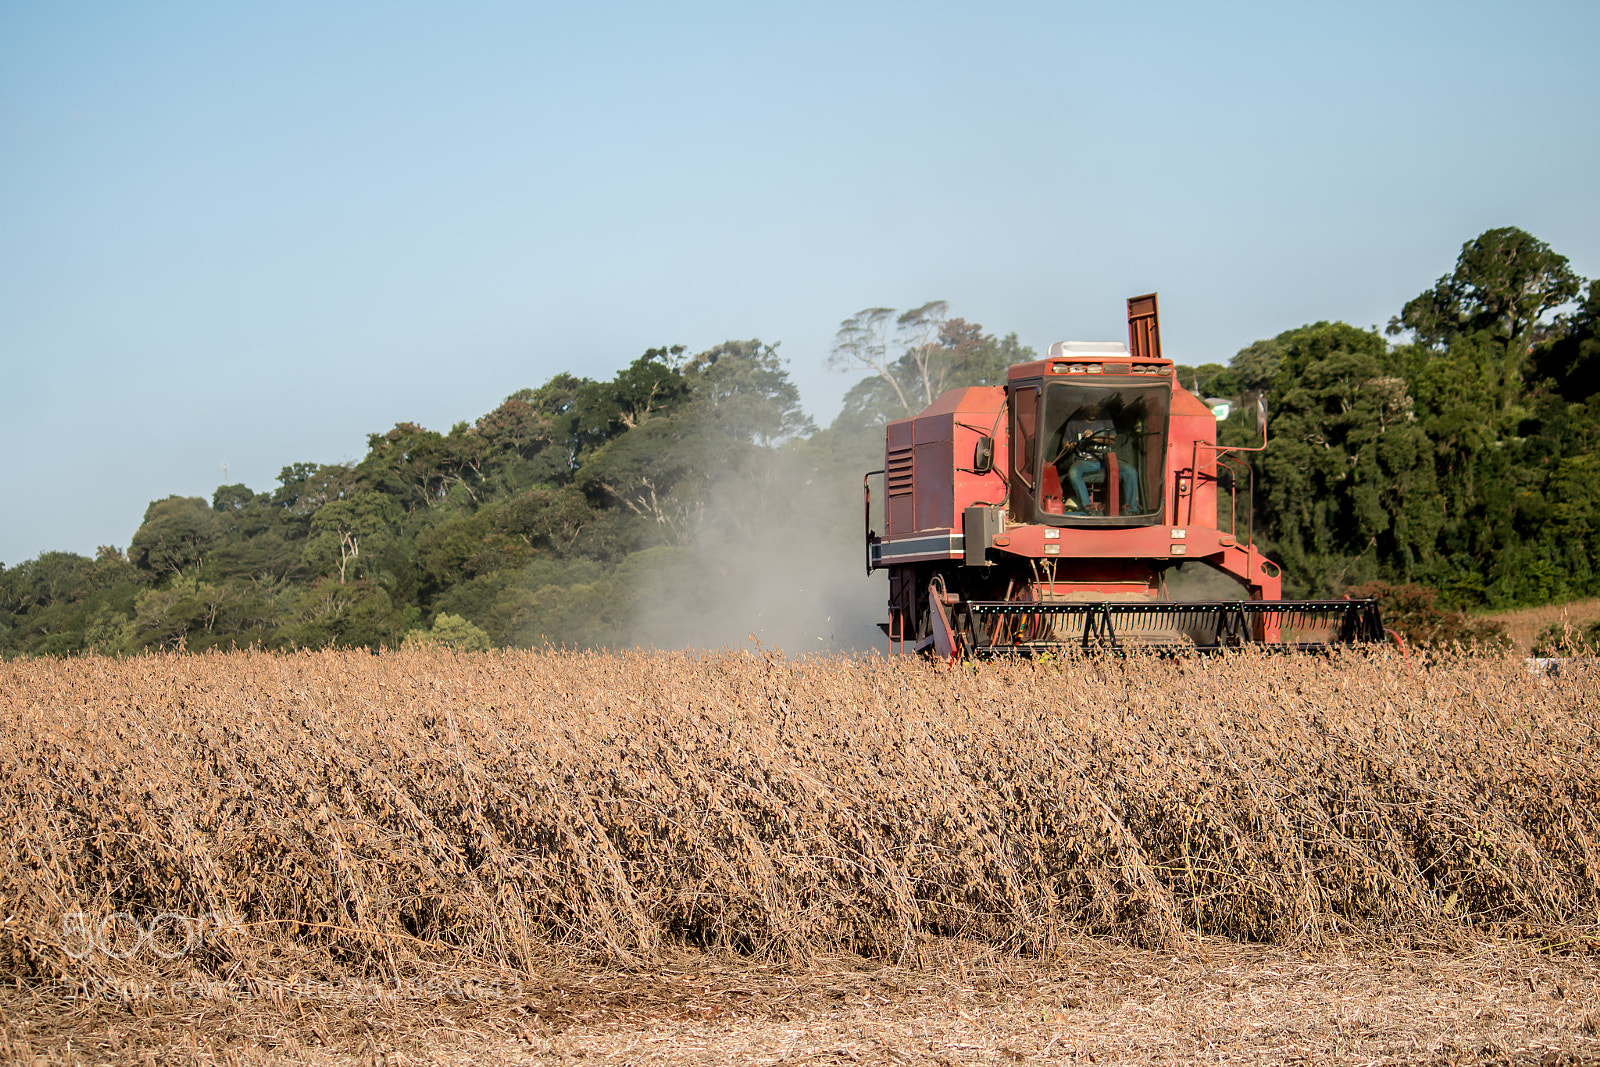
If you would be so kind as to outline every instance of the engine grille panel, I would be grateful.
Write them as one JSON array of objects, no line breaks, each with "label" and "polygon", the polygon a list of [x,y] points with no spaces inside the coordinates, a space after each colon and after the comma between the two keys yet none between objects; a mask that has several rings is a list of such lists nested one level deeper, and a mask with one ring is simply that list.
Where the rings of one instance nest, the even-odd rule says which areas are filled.
[{"label": "engine grille panel", "polygon": [[914,453],[911,447],[889,450],[886,459],[886,492],[889,497],[909,497],[913,494],[914,474]]}]

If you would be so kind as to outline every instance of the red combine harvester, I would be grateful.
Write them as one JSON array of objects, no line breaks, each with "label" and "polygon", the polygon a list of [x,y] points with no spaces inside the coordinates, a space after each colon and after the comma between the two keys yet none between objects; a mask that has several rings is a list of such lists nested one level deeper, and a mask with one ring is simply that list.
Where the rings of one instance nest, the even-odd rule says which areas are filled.
[{"label": "red combine harvester", "polygon": [[[1281,601],[1279,570],[1239,528],[1238,485],[1251,486],[1249,467],[1234,454],[1254,449],[1218,447],[1216,419],[1209,407],[1178,384],[1173,363],[1161,357],[1155,293],[1128,300],[1129,342],[1056,342],[1043,360],[1010,367],[1006,384],[946,391],[920,414],[888,423],[884,470],[866,475],[867,571],[889,571],[889,622],[880,624],[894,649],[950,657],[1132,647],[1211,650],[1246,645],[1302,650],[1384,639],[1377,605],[1371,600]],[[1238,599],[1175,602],[1169,595],[1169,573],[1186,565],[1211,567],[1239,584]],[[884,475],[883,534],[871,531],[870,478]],[[1219,494],[1218,470],[1231,472],[1226,497]]]}]

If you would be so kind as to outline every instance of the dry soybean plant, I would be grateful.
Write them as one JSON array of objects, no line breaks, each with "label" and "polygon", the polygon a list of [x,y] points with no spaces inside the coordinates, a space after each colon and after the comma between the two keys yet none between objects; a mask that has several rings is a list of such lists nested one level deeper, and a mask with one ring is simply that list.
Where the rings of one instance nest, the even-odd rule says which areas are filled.
[{"label": "dry soybean plant", "polygon": [[[473,653],[410,649],[16,661],[0,665],[0,800],[9,834],[0,854],[0,974],[23,978],[114,976],[140,964],[223,978],[408,974],[447,965],[527,974],[553,951],[591,953],[639,966],[683,945],[712,945],[791,959],[846,949],[916,963],[932,937],[961,936],[1019,952],[1048,952],[1060,936],[1089,933],[1166,946],[1194,933],[1306,946],[1350,936],[1446,943],[1486,927],[1549,939],[1586,938],[1600,921],[1600,673],[1582,664],[1539,678],[1514,658],[1459,658],[1408,670],[1384,657],[1116,659],[942,667],[880,657],[793,659],[759,653]],[[150,951],[126,958],[103,942],[148,935]]]}]

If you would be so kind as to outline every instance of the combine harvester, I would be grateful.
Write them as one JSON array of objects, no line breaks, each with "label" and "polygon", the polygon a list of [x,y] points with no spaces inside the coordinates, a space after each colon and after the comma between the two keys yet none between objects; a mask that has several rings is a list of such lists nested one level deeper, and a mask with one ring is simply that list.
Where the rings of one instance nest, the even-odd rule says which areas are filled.
[{"label": "combine harvester", "polygon": [[[1253,486],[1251,468],[1237,454],[1266,448],[1265,420],[1258,448],[1219,447],[1214,412],[1177,382],[1173,363],[1161,356],[1155,294],[1128,300],[1129,342],[1058,342],[1043,360],[1010,367],[1006,385],[947,390],[920,414],[888,423],[884,469],[865,476],[867,572],[889,571],[889,622],[880,624],[895,650],[952,658],[1100,649],[1214,650],[1247,645],[1301,651],[1384,639],[1378,608],[1372,600],[1282,601],[1279,567],[1256,550],[1249,525],[1239,530],[1240,483],[1248,504]],[[1183,602],[1169,597],[1169,572],[1196,565],[1213,568],[1240,586],[1238,599]],[[884,476],[883,534],[871,530],[871,478]],[[1226,497],[1219,493],[1218,471],[1230,473]]]}]

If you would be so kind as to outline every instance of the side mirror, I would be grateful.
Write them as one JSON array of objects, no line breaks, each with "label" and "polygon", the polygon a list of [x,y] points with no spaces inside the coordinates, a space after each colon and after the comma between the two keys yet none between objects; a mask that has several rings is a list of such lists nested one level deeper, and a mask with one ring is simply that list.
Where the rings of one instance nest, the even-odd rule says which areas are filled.
[{"label": "side mirror", "polygon": [[991,436],[980,436],[976,443],[973,462],[973,470],[978,474],[988,473],[993,467],[994,442]]}]

